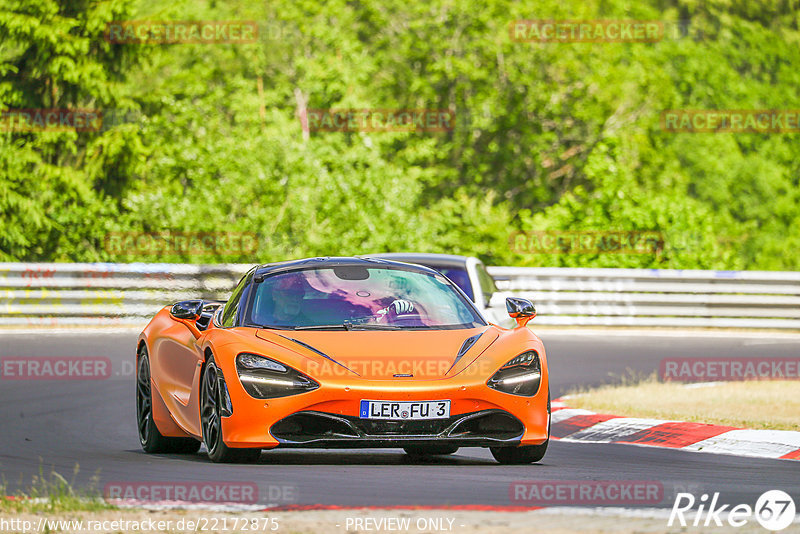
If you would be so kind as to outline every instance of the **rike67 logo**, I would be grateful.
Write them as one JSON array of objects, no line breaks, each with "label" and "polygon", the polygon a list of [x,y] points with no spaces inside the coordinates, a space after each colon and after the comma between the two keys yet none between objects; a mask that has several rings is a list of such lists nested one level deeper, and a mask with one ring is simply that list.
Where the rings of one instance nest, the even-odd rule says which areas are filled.
[{"label": "rike67 logo", "polygon": [[770,490],[760,496],[753,507],[747,504],[740,504],[731,508],[728,504],[718,506],[719,492],[714,493],[709,502],[709,494],[703,494],[697,502],[694,496],[689,493],[678,493],[667,524],[671,527],[676,519],[682,528],[687,526],[687,520],[684,516],[698,503],[691,525],[708,527],[712,525],[722,527],[726,523],[732,527],[742,527],[754,518],[765,529],[775,532],[785,529],[795,520],[796,508],[793,499],[786,492],[779,490]]}]

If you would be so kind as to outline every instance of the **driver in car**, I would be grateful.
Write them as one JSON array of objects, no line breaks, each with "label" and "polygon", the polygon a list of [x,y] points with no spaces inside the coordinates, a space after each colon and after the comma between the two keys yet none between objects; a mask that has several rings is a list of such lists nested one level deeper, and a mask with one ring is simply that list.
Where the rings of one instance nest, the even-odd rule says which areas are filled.
[{"label": "driver in car", "polygon": [[378,323],[389,317],[414,313],[415,309],[414,305],[411,301],[403,299],[396,299],[388,306],[377,311],[376,315],[378,318]]},{"label": "driver in car", "polygon": [[294,325],[304,325],[311,324],[310,319],[304,312],[303,307],[303,302],[306,291],[305,282],[298,276],[285,276],[276,282],[272,290],[272,296],[275,306],[273,314],[275,318],[284,323]]},{"label": "driver in car", "polygon": [[[275,306],[273,314],[275,318],[284,324],[303,326],[315,324],[315,320],[305,313],[303,304],[307,285],[304,279],[298,276],[285,276],[277,281],[272,289],[272,296]],[[416,313],[414,304],[410,300],[400,299],[395,299],[386,307],[378,310],[375,314],[378,323],[390,320],[398,316]]]}]

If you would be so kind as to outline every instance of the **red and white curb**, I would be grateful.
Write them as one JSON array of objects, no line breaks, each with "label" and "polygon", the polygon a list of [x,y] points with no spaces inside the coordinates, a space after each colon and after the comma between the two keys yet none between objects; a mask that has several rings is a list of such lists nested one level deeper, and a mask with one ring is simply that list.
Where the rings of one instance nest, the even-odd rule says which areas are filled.
[{"label": "red and white curb", "polygon": [[800,432],[794,431],[742,429],[728,426],[641,418],[633,418],[594,413],[588,410],[569,408],[560,398],[552,402],[551,437],[566,442],[605,443],[619,443],[673,448],[692,451],[752,457],[800,460]]}]

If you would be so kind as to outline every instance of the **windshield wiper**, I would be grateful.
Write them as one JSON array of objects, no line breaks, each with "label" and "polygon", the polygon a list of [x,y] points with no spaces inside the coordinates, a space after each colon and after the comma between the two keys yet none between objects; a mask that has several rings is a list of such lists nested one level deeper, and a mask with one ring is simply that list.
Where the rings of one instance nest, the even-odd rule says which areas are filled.
[{"label": "windshield wiper", "polygon": [[392,325],[370,324],[355,324],[349,321],[346,321],[339,325],[320,325],[298,326],[294,327],[294,330],[348,330],[346,331],[355,330],[401,330],[401,327]]},{"label": "windshield wiper", "polygon": [[262,329],[285,330],[292,330],[292,327],[281,326],[273,325],[263,325],[251,323],[246,323],[241,326]]},{"label": "windshield wiper", "polygon": [[345,323],[346,324],[332,325],[318,325],[296,326],[292,329],[297,330],[349,330],[352,325]]}]

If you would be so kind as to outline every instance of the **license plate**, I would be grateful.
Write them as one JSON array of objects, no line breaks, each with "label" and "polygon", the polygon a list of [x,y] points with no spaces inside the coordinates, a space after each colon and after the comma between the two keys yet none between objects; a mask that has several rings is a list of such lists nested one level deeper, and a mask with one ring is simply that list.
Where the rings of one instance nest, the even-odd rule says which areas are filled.
[{"label": "license plate", "polygon": [[382,401],[360,400],[360,419],[409,420],[445,419],[450,417],[450,400],[426,401]]}]

